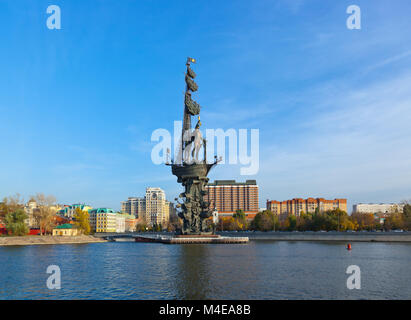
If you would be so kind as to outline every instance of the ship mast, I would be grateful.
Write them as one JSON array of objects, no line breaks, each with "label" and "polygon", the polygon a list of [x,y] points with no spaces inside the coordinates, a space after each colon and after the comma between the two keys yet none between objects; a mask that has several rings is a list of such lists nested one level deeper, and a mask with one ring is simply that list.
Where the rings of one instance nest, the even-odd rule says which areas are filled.
[{"label": "ship mast", "polygon": [[[187,109],[187,107],[185,104],[184,109],[183,121],[182,136],[182,145],[181,143],[182,149],[182,155],[184,154],[183,152],[187,144],[191,142],[187,141],[184,141],[184,136],[187,131],[191,132],[191,116]],[[187,73],[188,75],[188,70],[192,61],[193,62],[195,63],[195,59],[191,58],[188,57],[187,60],[186,65],[187,69]],[[191,93],[187,83],[186,84],[185,97],[188,93],[191,97]]]}]

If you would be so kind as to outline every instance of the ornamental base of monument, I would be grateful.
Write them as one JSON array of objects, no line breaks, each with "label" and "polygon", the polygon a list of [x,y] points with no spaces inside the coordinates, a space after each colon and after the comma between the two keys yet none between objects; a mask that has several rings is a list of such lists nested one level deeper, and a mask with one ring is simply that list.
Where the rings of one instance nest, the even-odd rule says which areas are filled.
[{"label": "ornamental base of monument", "polygon": [[172,173],[178,178],[177,182],[181,183],[186,190],[178,196],[184,201],[178,205],[181,210],[178,215],[183,221],[182,229],[176,232],[181,235],[207,235],[214,234],[214,231],[211,225],[207,224],[207,218],[211,217],[212,213],[210,209],[209,203],[204,200],[204,197],[207,193],[205,186],[207,185],[208,180],[207,175],[210,170],[216,163],[211,164],[203,163],[192,163],[194,164],[172,165]]},{"label": "ornamental base of monument", "polygon": [[202,236],[188,235],[166,236],[156,235],[158,236],[141,236],[135,237],[135,242],[154,242],[168,244],[245,244],[249,242],[249,237],[228,237],[217,235],[200,235]]}]

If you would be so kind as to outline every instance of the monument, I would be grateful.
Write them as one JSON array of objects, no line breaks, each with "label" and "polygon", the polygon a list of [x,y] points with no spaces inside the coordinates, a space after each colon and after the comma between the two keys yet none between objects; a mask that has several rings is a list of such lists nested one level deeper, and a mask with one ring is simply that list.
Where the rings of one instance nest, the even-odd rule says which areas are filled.
[{"label": "monument", "polygon": [[[195,82],[196,74],[191,68],[191,63],[195,63],[195,59],[187,57],[185,78],[186,86],[184,101],[183,126],[182,127],[181,139],[177,156],[172,162],[171,166],[173,175],[177,176],[177,182],[182,184],[185,189],[179,196],[182,202],[177,204],[178,215],[183,221],[182,229],[177,232],[181,235],[209,235],[215,232],[207,222],[207,218],[212,216],[213,209],[208,202],[204,200],[207,193],[206,186],[209,180],[207,176],[212,167],[216,165],[218,161],[215,156],[214,163],[207,163],[207,142],[202,136],[200,129],[201,124],[200,117],[201,106],[192,99],[192,93],[198,91],[198,86]],[[197,123],[193,131],[191,124],[191,116],[198,116]],[[201,149],[203,149],[203,158],[199,159]]]},{"label": "monument", "polygon": [[[248,237],[229,237],[216,235],[212,225],[212,218],[214,209],[214,205],[204,200],[207,193],[206,186],[209,180],[207,176],[210,171],[221,159],[218,160],[216,155],[212,163],[207,163],[207,142],[202,136],[200,129],[201,125],[200,116],[200,105],[192,99],[192,93],[198,91],[198,86],[195,82],[196,74],[190,67],[192,63],[196,63],[194,58],[188,58],[186,64],[185,80],[186,84],[184,103],[183,123],[180,141],[176,158],[171,160],[167,165],[171,166],[172,172],[177,178],[177,182],[182,184],[184,191],[176,198],[177,204],[178,215],[183,221],[182,229],[177,231],[175,236],[170,236],[156,235],[155,237],[145,236],[135,236],[135,242],[154,242],[170,244],[230,243],[236,243],[243,244],[249,241]],[[192,129],[191,122],[193,116],[198,116],[198,120],[194,129]]]}]

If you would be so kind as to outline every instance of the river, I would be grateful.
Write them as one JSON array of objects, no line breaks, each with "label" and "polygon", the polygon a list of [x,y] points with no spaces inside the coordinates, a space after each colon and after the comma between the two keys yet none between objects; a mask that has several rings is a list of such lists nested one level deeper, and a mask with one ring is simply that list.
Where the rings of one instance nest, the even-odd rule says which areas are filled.
[{"label": "river", "polygon": [[[354,243],[351,251],[346,250],[343,242],[298,242],[258,240],[242,245],[170,245],[154,243],[116,242],[66,245],[44,245],[0,247],[0,299],[411,299],[411,244],[401,243]],[[49,265],[58,265],[61,271],[61,289],[48,290],[46,283],[48,276],[46,270]],[[361,289],[348,290],[346,268],[351,265],[358,265],[361,271]]]}]

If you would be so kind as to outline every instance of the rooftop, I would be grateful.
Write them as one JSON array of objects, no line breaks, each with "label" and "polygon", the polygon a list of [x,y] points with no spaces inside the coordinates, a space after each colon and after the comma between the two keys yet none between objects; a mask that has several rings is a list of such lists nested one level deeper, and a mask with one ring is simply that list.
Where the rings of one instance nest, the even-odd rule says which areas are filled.
[{"label": "rooftop", "polygon": [[234,180],[215,180],[214,182],[210,183],[208,183],[209,186],[226,185],[257,185],[257,184],[256,180],[247,180],[244,182],[237,182]]},{"label": "rooftop", "polygon": [[63,224],[56,227],[55,229],[72,229],[74,226],[71,224],[65,223],[67,224]]}]

